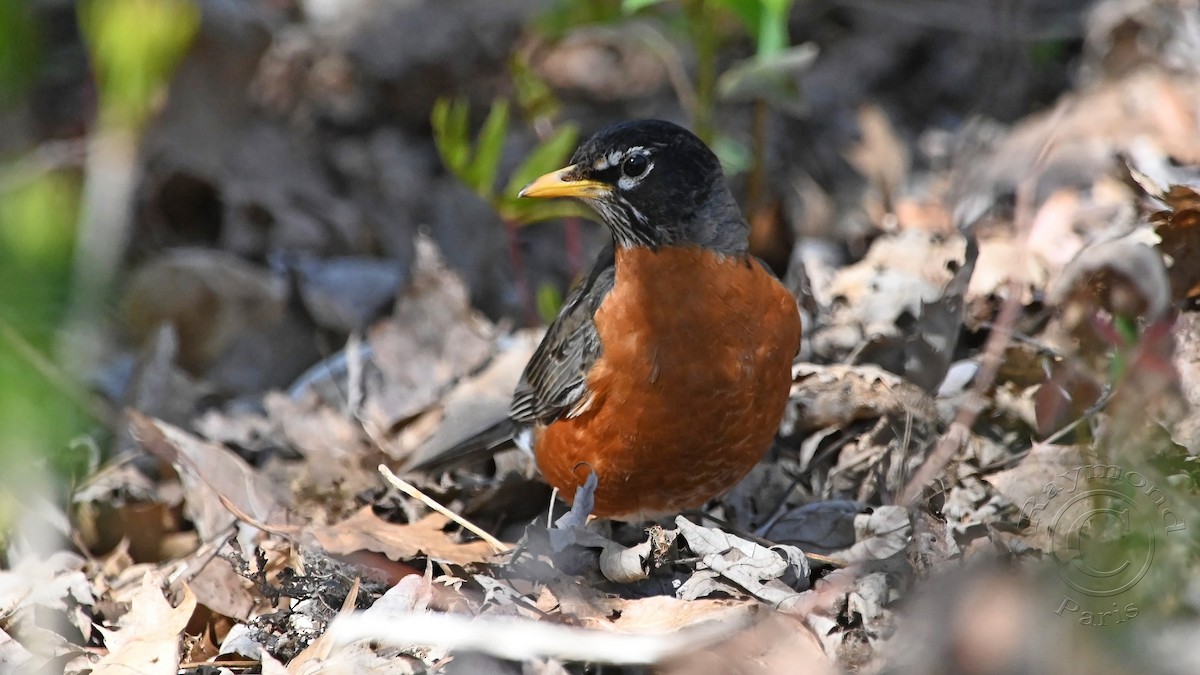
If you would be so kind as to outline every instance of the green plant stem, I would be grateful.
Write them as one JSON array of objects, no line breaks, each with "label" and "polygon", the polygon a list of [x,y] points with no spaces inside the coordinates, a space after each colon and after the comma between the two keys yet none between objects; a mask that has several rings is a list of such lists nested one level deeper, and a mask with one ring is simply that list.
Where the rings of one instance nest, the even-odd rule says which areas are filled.
[{"label": "green plant stem", "polygon": [[718,40],[716,29],[716,14],[711,0],[691,0],[687,5],[688,23],[692,42],[696,49],[697,61],[695,106],[692,112],[694,133],[707,143],[713,143],[713,119],[717,78],[716,63]]}]

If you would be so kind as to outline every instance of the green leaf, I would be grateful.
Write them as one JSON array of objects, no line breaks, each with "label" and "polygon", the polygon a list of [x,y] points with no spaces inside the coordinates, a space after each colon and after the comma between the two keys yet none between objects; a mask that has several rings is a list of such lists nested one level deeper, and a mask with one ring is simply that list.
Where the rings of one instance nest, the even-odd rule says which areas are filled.
[{"label": "green leaf", "polygon": [[503,194],[504,198],[514,198],[523,187],[541,175],[564,166],[578,139],[578,128],[571,124],[564,124],[549,138],[539,144],[517,168],[509,180]]},{"label": "green leaf", "polygon": [[749,147],[730,136],[723,134],[719,134],[711,147],[722,165],[724,173],[728,176],[736,176],[749,170],[753,162],[753,155]]},{"label": "green leaf", "polygon": [[431,124],[433,128],[435,145],[446,168],[461,179],[466,175],[471,152],[466,132],[466,105],[465,101],[442,98],[435,102],[431,116]]},{"label": "green leaf", "polygon": [[763,14],[763,0],[710,0],[734,14],[750,34],[757,35],[761,24],[761,18]]},{"label": "green leaf", "polygon": [[149,116],[157,96],[168,82],[177,64],[185,53],[200,25],[200,8],[188,0],[86,0],[78,5],[79,24],[87,45],[97,82],[102,124],[139,129]]},{"label": "green leaf", "polygon": [[789,46],[788,23],[792,0],[761,0],[762,6],[762,12],[757,30],[756,47],[756,56],[764,59],[774,57],[782,53]]},{"label": "green leaf", "polygon": [[633,14],[642,9],[663,2],[663,0],[622,0],[621,7],[621,11],[625,14]]},{"label": "green leaf", "polygon": [[720,76],[717,85],[718,94],[723,101],[734,102],[744,102],[756,100],[764,100],[774,107],[792,114],[801,114],[804,110],[804,100],[798,82],[799,75],[809,68],[817,56],[817,48],[810,42],[785,50],[771,57],[746,59],[733,65]]},{"label": "green leaf", "polygon": [[482,196],[489,198],[494,194],[496,177],[509,124],[509,106],[506,100],[501,99],[494,102],[478,138],[475,148],[475,155],[468,172],[470,178],[467,182]]},{"label": "green leaf", "polygon": [[553,90],[527,61],[529,57],[519,50],[510,58],[509,69],[514,85],[516,102],[525,118],[531,120],[552,120],[557,117],[562,105],[555,95]]}]

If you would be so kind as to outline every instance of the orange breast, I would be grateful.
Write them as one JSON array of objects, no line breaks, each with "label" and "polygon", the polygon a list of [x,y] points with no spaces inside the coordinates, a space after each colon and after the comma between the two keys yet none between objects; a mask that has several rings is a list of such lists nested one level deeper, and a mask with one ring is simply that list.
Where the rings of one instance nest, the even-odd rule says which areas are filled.
[{"label": "orange breast", "polygon": [[696,507],[733,486],[763,457],[778,429],[791,384],[790,367],[799,345],[801,327],[795,301],[782,285],[751,258],[726,257],[694,247],[618,249],[615,285],[595,316],[603,352],[588,378],[589,399],[581,415],[557,421],[539,432],[535,445],[536,460],[547,481],[569,501],[591,470],[599,476],[594,516],[636,520]]}]

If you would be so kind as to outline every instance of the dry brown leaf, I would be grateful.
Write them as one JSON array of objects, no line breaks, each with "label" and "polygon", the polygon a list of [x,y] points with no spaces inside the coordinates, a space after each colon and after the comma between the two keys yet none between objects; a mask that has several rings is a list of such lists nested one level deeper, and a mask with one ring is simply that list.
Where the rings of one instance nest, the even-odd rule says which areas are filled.
[{"label": "dry brown leaf", "polygon": [[908,543],[912,529],[907,508],[896,506],[878,506],[869,514],[860,514],[855,517],[854,522],[856,542],[850,548],[831,554],[836,558],[851,562],[886,559],[904,550]]},{"label": "dry brown leaf", "polygon": [[1200,296],[1200,265],[1195,264],[1200,257],[1200,194],[1194,186],[1173,185],[1160,197],[1169,207],[1152,215],[1151,220],[1160,239],[1158,249],[1169,261],[1168,275],[1170,279],[1173,299],[1179,301]]},{"label": "dry brown leaf", "polygon": [[51,609],[66,610],[68,598],[79,604],[91,605],[95,603],[91,586],[83,569],[85,561],[74,553],[60,551],[45,559],[34,556],[11,559],[12,569],[0,571],[0,620],[9,621],[20,612],[40,607]]},{"label": "dry brown leaf", "polygon": [[883,224],[885,214],[893,212],[897,191],[904,185],[909,167],[909,153],[906,144],[900,139],[885,112],[876,105],[865,105],[858,110],[858,120],[861,142],[847,153],[847,160],[872,186],[876,192],[872,203],[868,203],[867,212],[878,227]]},{"label": "dry brown leaf", "polygon": [[560,613],[586,627],[605,631],[649,635],[662,635],[712,622],[743,626],[759,617],[763,608],[753,601],[721,599],[683,600],[668,596],[628,599],[610,596],[573,581],[563,579],[551,582],[548,587],[555,597]]},{"label": "dry brown leaf", "polygon": [[390,429],[434,404],[450,384],[480,366],[491,353],[494,327],[471,306],[467,287],[461,278],[446,266],[432,239],[422,236],[416,242],[416,257],[411,281],[399,296],[393,316],[373,327],[367,336],[376,362],[383,375],[379,383],[368,379],[365,411],[379,429]]},{"label": "dry brown leaf", "polygon": [[[795,547],[785,546],[766,547],[716,529],[696,525],[679,515],[675,521],[688,547],[702,559],[698,571],[712,570],[755,597],[773,604],[783,602],[797,594],[795,589],[783,582],[784,578],[804,589],[808,584],[809,570],[807,560]],[[699,596],[689,592],[690,597]],[[680,592],[688,586],[686,582]]]},{"label": "dry brown leaf", "polygon": [[33,670],[34,654],[0,628],[0,672],[20,672],[24,669]]},{"label": "dry brown leaf", "polygon": [[612,541],[604,546],[599,557],[600,570],[606,578],[617,583],[631,583],[648,578],[649,574],[646,565],[651,553],[651,538],[628,548]]},{"label": "dry brown leaf", "polygon": [[[811,336],[813,353],[822,360],[872,362],[896,373],[911,373],[929,379],[935,387],[951,357],[961,325],[961,307],[956,306],[966,288],[974,259],[973,250],[959,234],[946,235],[915,230],[906,230],[876,238],[862,261],[838,269],[824,293],[832,299],[830,309]],[[918,365],[908,363],[924,353],[932,350],[942,352],[944,362],[942,373],[923,373]],[[928,310],[940,318],[948,316],[934,327],[921,324]],[[917,350],[914,338],[926,339],[930,343]],[[948,311],[933,312],[942,303]]]},{"label": "dry brown leaf", "polygon": [[891,415],[903,417],[909,414],[926,421],[935,421],[937,417],[936,404],[927,392],[892,373],[872,365],[822,365],[803,363],[793,367],[792,405],[796,406],[795,428],[783,430],[789,434],[831,427],[845,427],[858,420],[866,420]]},{"label": "dry brown leaf", "polygon": [[408,464],[417,464],[431,460],[464,441],[506,419],[513,394],[522,373],[545,331],[539,330],[523,330],[497,340],[497,352],[480,372],[466,377],[459,381],[441,401],[439,405],[406,427],[400,438],[401,447],[415,448],[408,460]]},{"label": "dry brown leaf", "polygon": [[127,675],[132,672],[144,675],[174,675],[178,668],[180,653],[179,636],[188,623],[196,606],[196,598],[187,586],[183,586],[183,598],[177,607],[172,607],[165,597],[154,576],[147,573],[141,586],[133,595],[130,611],[121,618],[118,629],[112,630],[97,626],[104,636],[109,652],[94,666],[93,675]]},{"label": "dry brown leaf", "polygon": [[[1064,478],[1088,463],[1081,447],[1035,443],[1025,458],[1014,467],[985,477],[985,481],[992,485],[1028,517],[1036,515],[1034,511],[1039,503],[1044,503],[1049,495],[1056,494],[1065,485]],[[1046,550],[1050,544],[1049,535],[1044,528],[1036,527],[1026,533],[1030,545]]]},{"label": "dry brown leaf", "polygon": [[252,611],[259,605],[261,596],[251,591],[252,582],[237,574],[229,561],[219,556],[212,556],[196,574],[190,579],[189,584],[196,597],[198,604],[224,616],[242,621],[249,620]]},{"label": "dry brown leaf", "polygon": [[718,644],[705,647],[679,659],[665,664],[662,672],[672,675],[724,675],[728,673],[752,674],[801,673],[808,675],[832,675],[838,671],[814,634],[794,618],[779,614],[772,614]]},{"label": "dry brown leaf", "polygon": [[309,528],[309,532],[324,549],[335,554],[348,554],[362,549],[381,553],[393,560],[406,560],[422,556],[441,562],[463,565],[485,561],[492,555],[492,548],[484,541],[456,542],[442,530],[450,520],[435,512],[411,524],[393,524],[379,518],[370,506],[366,506],[349,518],[331,526]]},{"label": "dry brown leaf", "polygon": [[310,394],[298,401],[284,394],[272,392],[265,397],[264,403],[271,421],[275,423],[284,442],[304,456],[304,483],[320,489],[338,485],[348,494],[369,488],[377,483],[375,466],[378,462],[377,450],[363,437],[360,426],[344,413],[319,402],[318,397]]},{"label": "dry brown leaf", "polygon": [[230,507],[239,512],[238,517],[248,517],[259,523],[281,524],[286,511],[283,501],[277,494],[275,484],[265,479],[237,455],[220,445],[205,442],[181,429],[130,411],[130,422],[135,437],[149,453],[176,466],[184,485],[186,508],[202,539],[207,541],[230,525],[236,516]]}]

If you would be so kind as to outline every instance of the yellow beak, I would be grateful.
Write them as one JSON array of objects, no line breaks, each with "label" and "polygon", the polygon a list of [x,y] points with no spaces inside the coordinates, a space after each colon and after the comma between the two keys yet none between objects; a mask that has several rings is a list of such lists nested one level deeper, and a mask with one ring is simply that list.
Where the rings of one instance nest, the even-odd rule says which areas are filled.
[{"label": "yellow beak", "polygon": [[560,197],[591,198],[600,197],[611,192],[611,186],[599,181],[575,178],[576,166],[572,165],[541,176],[526,186],[518,193],[519,197],[543,198]]}]

